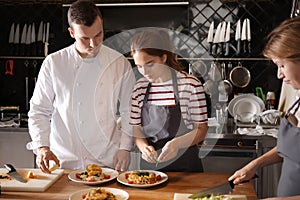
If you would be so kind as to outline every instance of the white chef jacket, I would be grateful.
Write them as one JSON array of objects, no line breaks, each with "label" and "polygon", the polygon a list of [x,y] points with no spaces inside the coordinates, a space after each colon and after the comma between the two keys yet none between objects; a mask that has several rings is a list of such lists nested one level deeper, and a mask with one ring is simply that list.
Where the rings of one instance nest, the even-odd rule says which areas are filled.
[{"label": "white chef jacket", "polygon": [[[116,152],[120,149],[132,150],[133,145],[131,129],[128,122],[129,118],[130,100],[131,93],[135,80],[131,65],[123,55],[112,49],[104,45],[102,45],[97,56],[93,58],[84,58],[80,57],[75,48],[76,42],[70,46],[47,56],[42,64],[32,98],[31,97],[28,124],[32,142],[27,144],[27,148],[35,151],[38,147],[45,146],[50,146],[51,150],[56,154],[60,161],[62,168],[71,169],[83,169],[87,164],[96,163],[102,166],[113,168],[113,158]],[[122,121],[122,131],[117,128],[117,105],[119,101],[119,111]]]}]

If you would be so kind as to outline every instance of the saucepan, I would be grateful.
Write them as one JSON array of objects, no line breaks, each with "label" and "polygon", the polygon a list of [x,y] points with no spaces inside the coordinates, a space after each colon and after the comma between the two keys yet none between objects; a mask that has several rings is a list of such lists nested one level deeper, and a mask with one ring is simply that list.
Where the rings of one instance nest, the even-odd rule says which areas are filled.
[{"label": "saucepan", "polygon": [[205,63],[203,61],[199,60],[195,62],[190,65],[190,70],[193,75],[197,77],[204,77],[207,72],[207,67]]},{"label": "saucepan", "polygon": [[229,75],[229,78],[233,85],[237,87],[242,88],[246,87],[250,83],[251,77],[251,75],[248,69],[241,65],[240,61],[237,66],[232,69]]}]

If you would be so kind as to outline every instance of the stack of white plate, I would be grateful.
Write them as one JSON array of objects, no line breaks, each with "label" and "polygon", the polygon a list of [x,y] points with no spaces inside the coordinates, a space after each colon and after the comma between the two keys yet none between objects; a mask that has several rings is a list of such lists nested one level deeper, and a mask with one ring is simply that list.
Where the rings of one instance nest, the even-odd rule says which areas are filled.
[{"label": "stack of white plate", "polygon": [[231,100],[228,105],[228,111],[231,115],[232,117],[237,118],[238,121],[245,123],[249,123],[264,110],[265,106],[264,103],[261,98],[258,97],[253,94],[241,94]]}]

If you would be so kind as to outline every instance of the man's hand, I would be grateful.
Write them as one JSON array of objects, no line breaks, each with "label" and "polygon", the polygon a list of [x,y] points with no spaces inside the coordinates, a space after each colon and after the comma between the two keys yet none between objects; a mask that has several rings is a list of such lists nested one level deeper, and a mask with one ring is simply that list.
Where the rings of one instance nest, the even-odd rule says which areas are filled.
[{"label": "man's hand", "polygon": [[60,166],[60,163],[58,159],[55,154],[51,151],[49,147],[43,146],[44,147],[39,147],[37,151],[37,155],[36,162],[37,166],[45,173],[49,173],[50,175],[51,171],[49,169],[49,161],[52,160],[59,166]]},{"label": "man's hand", "polygon": [[130,152],[126,150],[119,150],[114,157],[114,164],[115,170],[120,171],[125,171],[127,170],[130,163]]}]

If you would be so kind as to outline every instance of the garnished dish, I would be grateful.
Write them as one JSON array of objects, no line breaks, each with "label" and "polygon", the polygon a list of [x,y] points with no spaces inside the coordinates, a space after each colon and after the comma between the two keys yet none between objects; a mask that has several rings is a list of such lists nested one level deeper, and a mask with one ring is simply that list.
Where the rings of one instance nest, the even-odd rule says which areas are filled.
[{"label": "garnished dish", "polygon": [[104,187],[96,187],[98,188],[87,189],[81,190],[76,192],[71,195],[70,194],[69,200],[126,200],[129,198],[129,194],[125,191],[120,189]]},{"label": "garnished dish", "polygon": [[158,185],[166,181],[167,181],[168,177],[167,175],[161,172],[156,171],[152,170],[133,170],[135,171],[131,171],[125,172],[119,175],[117,179],[118,181],[119,182],[125,185],[135,187],[150,187]]},{"label": "garnished dish", "polygon": [[115,170],[107,168],[102,168],[98,165],[94,164],[91,164],[87,166],[85,171],[77,171],[71,172],[68,176],[69,179],[73,181],[90,185],[94,185],[110,181],[111,180],[112,180],[118,176],[118,172]]},{"label": "garnished dish", "polygon": [[215,195],[210,195],[210,196],[198,198],[194,198],[191,200],[234,200],[230,197],[226,197],[225,195],[221,195],[213,196]]}]

